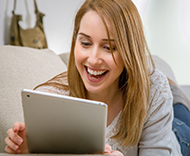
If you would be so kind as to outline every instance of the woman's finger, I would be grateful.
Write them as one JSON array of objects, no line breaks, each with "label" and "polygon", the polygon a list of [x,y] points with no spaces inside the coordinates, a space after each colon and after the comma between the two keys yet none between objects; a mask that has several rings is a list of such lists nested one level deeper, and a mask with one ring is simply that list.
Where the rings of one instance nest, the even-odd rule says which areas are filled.
[{"label": "woman's finger", "polygon": [[8,137],[15,143],[19,145],[21,145],[23,141],[23,139],[18,135],[16,135],[18,134],[14,132],[13,129],[9,129],[7,132]]},{"label": "woman's finger", "polygon": [[112,149],[110,145],[108,144],[106,144],[105,147],[105,153],[111,153]]},{"label": "woman's finger", "polygon": [[19,149],[15,151],[13,150],[8,146],[6,146],[5,149],[6,152],[12,154],[19,154],[20,152],[20,150]]},{"label": "woman's finger", "polygon": [[123,154],[119,151],[112,151],[111,154],[111,156],[123,156]]},{"label": "woman's finger", "polygon": [[24,123],[16,122],[13,124],[13,131],[16,132],[22,131],[25,130],[25,124]]},{"label": "woman's finger", "polygon": [[5,140],[5,142],[9,148],[15,151],[19,149],[19,146],[12,141],[9,137],[6,137]]}]

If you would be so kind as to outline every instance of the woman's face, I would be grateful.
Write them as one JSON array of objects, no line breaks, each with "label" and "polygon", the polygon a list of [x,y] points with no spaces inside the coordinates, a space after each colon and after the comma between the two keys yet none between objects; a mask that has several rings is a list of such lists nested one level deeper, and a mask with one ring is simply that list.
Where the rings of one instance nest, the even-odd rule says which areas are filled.
[{"label": "woman's face", "polygon": [[80,28],[78,34],[75,47],[75,60],[76,66],[78,70],[86,88],[88,92],[93,93],[99,93],[107,91],[109,92],[112,89],[118,90],[119,84],[119,77],[122,72],[124,68],[123,62],[115,46],[114,39],[110,36],[113,53],[117,66],[115,63],[111,53],[107,34],[106,29],[99,15],[94,11],[88,11],[83,17],[80,24]]}]

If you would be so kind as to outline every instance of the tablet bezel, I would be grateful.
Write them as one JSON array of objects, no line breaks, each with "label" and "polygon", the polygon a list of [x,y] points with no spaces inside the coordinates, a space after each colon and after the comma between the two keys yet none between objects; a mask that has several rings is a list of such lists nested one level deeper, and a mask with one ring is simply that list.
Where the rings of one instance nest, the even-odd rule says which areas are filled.
[{"label": "tablet bezel", "polygon": [[23,105],[24,117],[26,128],[27,135],[28,147],[30,153],[53,153],[76,154],[103,154],[105,146],[105,140],[107,121],[107,106],[105,103],[101,102],[66,96],[54,94],[32,90],[24,89],[22,92],[22,101]]}]

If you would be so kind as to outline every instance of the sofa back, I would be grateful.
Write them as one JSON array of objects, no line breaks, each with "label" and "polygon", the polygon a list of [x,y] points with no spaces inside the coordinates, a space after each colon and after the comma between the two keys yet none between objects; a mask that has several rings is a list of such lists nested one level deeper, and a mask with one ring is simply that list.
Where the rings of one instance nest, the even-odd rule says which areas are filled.
[{"label": "sofa back", "polygon": [[156,55],[152,55],[153,59],[153,60],[155,64],[156,69],[160,70],[162,72],[169,78],[177,84],[178,84],[178,83],[172,69],[167,62],[158,56]]},{"label": "sofa back", "polygon": [[4,140],[7,135],[6,133],[8,129],[12,127],[13,123],[17,121],[24,122],[22,107],[21,98],[21,90],[25,88],[28,89],[32,89],[39,84],[45,82],[53,77],[58,74],[66,70],[67,68],[66,66],[60,58],[60,57],[50,50],[46,49],[41,50],[24,47],[12,46],[0,46],[0,153],[4,152],[5,145]]}]

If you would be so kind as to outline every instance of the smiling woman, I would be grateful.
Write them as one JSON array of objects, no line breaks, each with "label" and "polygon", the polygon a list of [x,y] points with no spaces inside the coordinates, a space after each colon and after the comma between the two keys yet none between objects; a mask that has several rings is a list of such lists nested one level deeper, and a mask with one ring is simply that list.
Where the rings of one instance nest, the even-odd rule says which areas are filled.
[{"label": "smiling woman", "polygon": [[[110,98],[118,91],[119,87],[119,77],[124,69],[124,65],[120,55],[117,50],[111,51],[107,35],[105,26],[97,12],[93,11],[88,11],[83,17],[80,24],[79,32],[77,36],[75,48],[74,53],[76,66],[82,79],[84,84],[87,91],[87,98],[91,99],[95,98],[93,94],[96,93],[96,97],[100,97],[100,95],[109,93]],[[116,44],[112,38],[111,46],[114,46]],[[106,96],[102,99],[98,99],[101,101],[105,101],[105,98],[109,98]],[[116,62],[116,64],[113,60],[113,55]]]},{"label": "smiling woman", "polygon": [[[36,87],[36,90],[72,96],[91,100],[102,101],[108,105],[108,110],[106,134],[106,146],[105,153],[110,153],[110,155],[141,156],[156,155],[181,156],[180,147],[172,130],[173,113],[172,102],[172,97],[167,78],[159,71],[155,69],[146,42],[140,17],[138,12],[131,0],[86,0],[76,14],[69,61],[68,71],[60,74],[47,82]],[[14,131],[15,127],[9,130],[9,134],[6,140],[7,146],[6,151],[10,153],[23,152],[22,146],[17,145],[17,139],[13,135],[20,139],[19,134],[26,134],[22,123],[22,132],[18,133]],[[22,140],[23,145],[27,144],[27,140]],[[17,149],[13,148],[16,144],[18,147]]]}]

